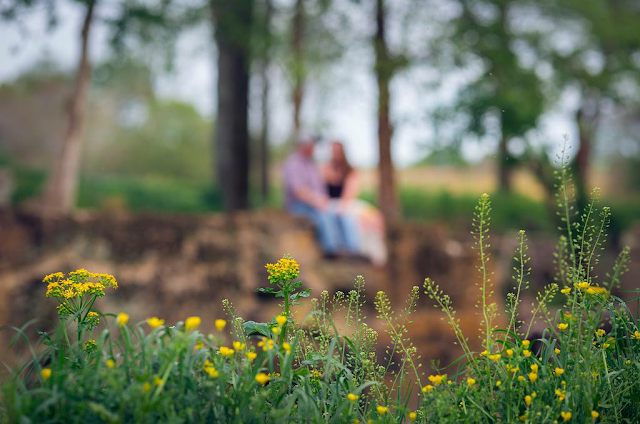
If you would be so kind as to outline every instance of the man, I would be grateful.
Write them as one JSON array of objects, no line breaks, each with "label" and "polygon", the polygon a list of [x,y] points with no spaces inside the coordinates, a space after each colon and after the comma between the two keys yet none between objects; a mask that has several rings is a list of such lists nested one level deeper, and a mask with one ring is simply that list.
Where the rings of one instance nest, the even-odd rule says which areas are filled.
[{"label": "man", "polygon": [[330,257],[336,256],[342,249],[355,254],[358,250],[358,244],[352,228],[353,224],[348,218],[337,214],[331,206],[325,183],[315,162],[313,156],[318,139],[313,137],[304,137],[299,140],[295,150],[284,163],[283,179],[285,194],[285,209],[293,214],[306,217],[314,223],[320,243],[326,255]]}]

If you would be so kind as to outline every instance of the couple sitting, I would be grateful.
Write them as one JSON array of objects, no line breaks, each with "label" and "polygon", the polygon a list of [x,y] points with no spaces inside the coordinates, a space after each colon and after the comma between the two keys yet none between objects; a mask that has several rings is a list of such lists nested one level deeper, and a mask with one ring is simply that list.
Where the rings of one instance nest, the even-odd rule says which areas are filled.
[{"label": "couple sitting", "polygon": [[386,248],[384,242],[384,229],[382,217],[374,207],[357,198],[359,191],[357,172],[349,164],[342,143],[335,141],[331,143],[331,159],[321,170],[314,160],[314,152],[317,138],[302,138],[298,143],[296,149],[285,162],[283,176],[284,182],[286,209],[293,214],[306,217],[314,223],[323,252],[329,257],[334,257],[342,254],[365,257],[377,264],[383,264],[386,260]]}]

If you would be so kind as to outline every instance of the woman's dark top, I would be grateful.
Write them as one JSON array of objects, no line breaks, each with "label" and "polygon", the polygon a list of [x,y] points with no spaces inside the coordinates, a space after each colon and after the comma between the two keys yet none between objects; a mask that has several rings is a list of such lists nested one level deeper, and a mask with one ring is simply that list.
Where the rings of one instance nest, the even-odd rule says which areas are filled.
[{"label": "woman's dark top", "polygon": [[344,185],[343,183],[335,185],[331,184],[327,184],[328,193],[329,197],[334,199],[342,197],[341,196],[343,191]]}]

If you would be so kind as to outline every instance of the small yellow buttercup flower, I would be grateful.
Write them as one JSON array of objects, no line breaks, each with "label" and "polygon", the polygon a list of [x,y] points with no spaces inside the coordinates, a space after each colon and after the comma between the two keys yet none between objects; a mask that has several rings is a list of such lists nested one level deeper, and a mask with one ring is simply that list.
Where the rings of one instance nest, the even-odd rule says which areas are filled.
[{"label": "small yellow buttercup flower", "polygon": [[604,349],[606,349],[610,347],[610,344],[608,343],[603,343],[603,345],[602,345]]},{"label": "small yellow buttercup flower", "polygon": [[218,371],[211,365],[207,366],[205,366],[204,369],[208,374],[211,378],[215,378],[219,377],[219,371]]},{"label": "small yellow buttercup flower", "polygon": [[562,331],[566,330],[567,329],[569,325],[566,323],[559,323],[557,327]]},{"label": "small yellow buttercup flower", "polygon": [[282,345],[283,348],[287,354],[290,354],[291,348],[290,344],[287,342],[283,342]]},{"label": "small yellow buttercup flower", "polygon": [[561,353],[561,350],[557,348],[555,348],[554,351],[555,354],[557,355]]},{"label": "small yellow buttercup flower", "polygon": [[529,406],[530,405],[532,401],[532,397],[530,395],[526,395],[525,398],[525,402],[526,406]]},{"label": "small yellow buttercup flower", "polygon": [[106,362],[106,366],[110,369],[111,369],[115,368],[116,364],[114,360],[112,359],[108,359]]},{"label": "small yellow buttercup flower", "polygon": [[558,389],[557,390],[556,388],[555,393],[558,397],[559,402],[564,400],[566,396],[565,392]]},{"label": "small yellow buttercup flower", "polygon": [[152,388],[150,383],[149,382],[145,382],[143,385],[143,391],[146,393],[150,391],[151,389]]},{"label": "small yellow buttercup flower", "polygon": [[49,368],[43,368],[40,373],[43,380],[46,381],[50,378],[52,374],[52,370]]},{"label": "small yellow buttercup flower", "polygon": [[572,288],[567,288],[560,290],[562,294],[568,295],[569,293],[570,295],[571,289]]},{"label": "small yellow buttercup flower", "polygon": [[467,380],[467,384],[469,387],[473,387],[475,385],[476,381],[476,380],[472,378],[468,378]]},{"label": "small yellow buttercup flower", "polygon": [[533,372],[536,373],[538,372],[539,368],[537,364],[532,364],[530,367]]},{"label": "small yellow buttercup flower", "polygon": [[155,378],[154,376],[154,383],[156,386],[160,386],[163,384],[164,380],[156,376]]},{"label": "small yellow buttercup flower", "polygon": [[216,319],[214,322],[214,324],[218,332],[222,332],[226,326],[227,322],[226,320],[222,319]]},{"label": "small yellow buttercup flower", "polygon": [[238,341],[234,341],[233,344],[233,346],[234,350],[239,351],[245,350],[246,344]]},{"label": "small yellow buttercup flower", "polygon": [[225,346],[221,346],[219,349],[221,355],[224,356],[230,356],[234,354],[234,350]]},{"label": "small yellow buttercup flower", "polygon": [[513,356],[513,350],[511,349],[507,349],[506,351],[506,355],[510,358],[514,357]]},{"label": "small yellow buttercup flower", "polygon": [[352,393],[349,393],[347,396],[348,400],[352,402],[355,402],[359,397],[359,396]]},{"label": "small yellow buttercup flower", "polygon": [[129,319],[130,318],[128,314],[120,312],[117,316],[117,324],[122,327],[126,325],[128,323]]},{"label": "small yellow buttercup flower", "polygon": [[631,337],[635,339],[640,340],[640,332],[636,330],[631,336]]},{"label": "small yellow buttercup flower", "polygon": [[595,420],[599,417],[600,414],[597,411],[593,410],[591,412],[592,419]]},{"label": "small yellow buttercup flower", "polygon": [[197,316],[191,316],[193,317],[188,317],[185,321],[185,330],[187,331],[191,331],[197,329],[201,323],[201,318]]},{"label": "small yellow buttercup flower", "polygon": [[487,356],[493,361],[498,361],[500,359],[501,355],[499,354],[495,354]]},{"label": "small yellow buttercup flower", "polygon": [[287,321],[287,317],[283,315],[279,315],[275,317],[275,319],[276,323],[280,326],[284,326],[284,325]]},{"label": "small yellow buttercup flower", "polygon": [[164,325],[165,321],[156,317],[151,317],[146,320],[147,324],[152,328],[156,328],[161,326]]},{"label": "small yellow buttercup flower", "polygon": [[525,381],[525,377],[521,375],[522,376],[518,376],[517,379],[517,380],[521,382]]},{"label": "small yellow buttercup flower", "polygon": [[426,393],[425,394],[433,390],[434,388],[434,386],[430,385],[426,385],[421,389],[422,393]]},{"label": "small yellow buttercup flower", "polygon": [[258,373],[257,375],[256,373],[255,379],[257,382],[263,386],[268,382],[269,382],[270,378],[267,374],[262,373]]},{"label": "small yellow buttercup flower", "polygon": [[479,354],[482,356],[486,356],[490,353],[489,352],[488,350],[484,350]]},{"label": "small yellow buttercup flower", "polygon": [[522,344],[527,350],[529,348],[530,344],[530,340],[524,340],[523,339]]},{"label": "small yellow buttercup flower", "polygon": [[530,373],[529,372],[528,376],[531,382],[533,383],[537,380],[538,376],[538,374],[534,372]]},{"label": "small yellow buttercup flower", "polygon": [[526,357],[530,357],[531,355],[531,351],[526,349],[524,350],[523,351],[523,355]]},{"label": "small yellow buttercup flower", "polygon": [[555,370],[555,372],[556,376],[560,376],[560,375],[564,374],[565,370],[561,368],[556,367]]},{"label": "small yellow buttercup flower", "polygon": [[269,339],[263,337],[263,341],[262,339],[259,343],[258,341],[258,345],[260,348],[261,346],[264,351],[272,350],[274,346],[274,344],[273,340]]},{"label": "small yellow buttercup flower", "polygon": [[274,335],[279,335],[281,331],[281,328],[279,327],[274,327],[273,326],[272,331]]},{"label": "small yellow buttercup flower", "polygon": [[584,290],[590,287],[590,283],[588,282],[579,282],[581,283],[576,283],[575,286],[580,289]]},{"label": "small yellow buttercup flower", "polygon": [[428,378],[431,383],[435,386],[436,386],[440,384],[445,380],[446,380],[447,375],[445,374],[443,375],[430,375]]},{"label": "small yellow buttercup flower", "polygon": [[572,417],[572,413],[568,411],[562,411],[560,414],[563,419],[564,422],[568,422],[571,418]]},{"label": "small yellow buttercup flower", "polygon": [[253,352],[248,352],[247,351],[246,356],[249,360],[249,361],[253,361],[257,356],[257,353]]},{"label": "small yellow buttercup flower", "polygon": [[417,418],[417,413],[415,412],[410,412],[409,415],[410,422],[415,422]]},{"label": "small yellow buttercup flower", "polygon": [[388,411],[388,407],[379,405],[379,406],[376,407],[376,409],[379,415],[383,415]]},{"label": "small yellow buttercup flower", "polygon": [[502,383],[499,379],[498,381],[495,382],[497,383],[495,383],[497,387],[499,387],[503,384]]}]

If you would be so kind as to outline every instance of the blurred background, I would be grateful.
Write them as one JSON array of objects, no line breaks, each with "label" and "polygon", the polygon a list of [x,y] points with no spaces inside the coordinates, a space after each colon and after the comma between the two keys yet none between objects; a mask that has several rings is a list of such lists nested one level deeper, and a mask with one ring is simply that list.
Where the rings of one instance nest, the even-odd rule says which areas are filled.
[{"label": "blurred background", "polygon": [[[433,277],[453,299],[465,327],[474,332],[476,320],[471,220],[477,198],[486,191],[493,196],[492,273],[498,302],[508,290],[517,230],[527,229],[531,243],[532,293],[554,280],[553,252],[558,224],[554,188],[558,158],[567,155],[575,180],[575,199],[583,207],[593,187],[602,187],[601,204],[611,206],[613,214],[598,272],[604,279],[620,248],[640,243],[640,5],[636,0],[112,0],[0,0],[0,324],[18,325],[34,317],[52,319],[56,310],[44,297],[43,275],[79,268],[115,274],[122,287],[99,306],[106,311],[126,311],[139,320],[156,314],[172,322],[197,313],[210,321],[220,315],[220,300],[228,296],[247,319],[264,319],[277,310],[277,302],[253,292],[267,283],[263,265],[291,252],[301,263],[303,280],[314,296],[349,289],[357,273],[366,276],[369,296],[383,288],[402,306],[411,286]],[[384,267],[346,258],[328,262],[316,244],[311,225],[284,212],[280,167],[302,133],[343,141],[348,158],[362,176],[361,198],[378,206],[386,222],[389,260]],[[424,298],[412,329],[424,357],[446,360],[458,356],[440,346],[452,336]],[[634,265],[622,285],[630,289],[640,273]],[[325,142],[315,151],[319,163],[328,160],[329,148]]]}]

